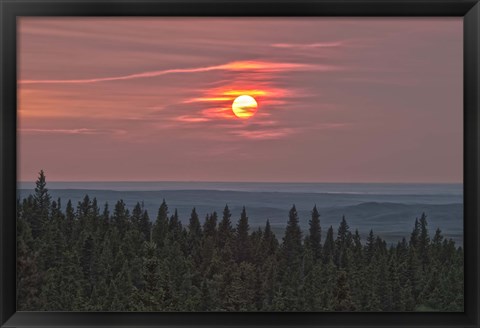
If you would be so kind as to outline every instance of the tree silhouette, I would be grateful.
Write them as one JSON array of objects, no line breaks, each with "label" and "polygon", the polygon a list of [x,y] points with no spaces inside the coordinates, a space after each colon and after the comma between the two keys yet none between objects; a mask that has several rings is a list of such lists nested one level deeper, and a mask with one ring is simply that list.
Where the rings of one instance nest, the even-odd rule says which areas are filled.
[{"label": "tree silhouette", "polygon": [[[412,233],[395,244],[388,244],[371,229],[364,243],[358,230],[352,233],[345,217],[341,218],[336,237],[332,225],[328,229],[322,246],[320,214],[316,206],[312,209],[306,238],[302,237],[299,215],[295,206],[291,207],[284,232],[272,229],[273,218],[265,221],[265,226],[251,229],[245,206],[241,212],[235,230],[232,226],[230,209],[226,205],[219,223],[216,212],[208,213],[202,223],[194,207],[185,229],[176,209],[169,218],[167,202],[162,200],[153,228],[142,202],[138,202],[130,212],[123,200],[117,201],[111,214],[107,203],[101,213],[96,199],[86,194],[75,209],[69,199],[63,211],[60,198],[53,202],[48,192],[44,172],[40,171],[33,194],[17,201],[17,309],[23,311],[426,311],[464,311],[464,250],[437,230],[430,239],[426,214],[415,220]],[[284,236],[279,242],[274,231]]]}]

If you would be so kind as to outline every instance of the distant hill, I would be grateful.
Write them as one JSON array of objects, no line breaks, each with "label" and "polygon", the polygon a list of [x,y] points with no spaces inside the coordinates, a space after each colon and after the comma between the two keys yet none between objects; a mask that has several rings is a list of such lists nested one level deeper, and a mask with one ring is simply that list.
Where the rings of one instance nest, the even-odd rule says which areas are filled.
[{"label": "distant hill", "polygon": [[[430,231],[432,235],[437,227],[441,229],[446,237],[452,238],[458,243],[463,243],[463,207],[461,195],[438,194],[434,195],[424,194],[407,194],[401,195],[393,194],[381,195],[377,194],[327,193],[277,192],[255,192],[204,190],[129,191],[89,190],[69,189],[53,189],[49,191],[54,198],[61,197],[63,208],[70,198],[75,206],[87,193],[91,198],[96,197],[101,206],[107,201],[112,209],[117,200],[123,199],[130,209],[138,202],[143,202],[152,220],[155,220],[160,203],[165,197],[171,213],[177,208],[181,219],[184,223],[188,222],[191,210],[195,207],[202,220],[207,213],[216,211],[220,214],[227,203],[233,214],[232,220],[236,221],[240,215],[242,207],[246,207],[252,229],[263,226],[268,218],[279,238],[286,223],[290,207],[295,204],[299,214],[301,228],[307,229],[311,209],[316,204],[321,216],[321,223],[324,233],[331,224],[335,229],[344,214],[352,231],[358,228],[363,238],[371,229],[389,242],[396,242],[403,237],[409,237],[414,220],[424,212],[427,213]],[[21,188],[18,195],[23,198],[33,191]]]}]

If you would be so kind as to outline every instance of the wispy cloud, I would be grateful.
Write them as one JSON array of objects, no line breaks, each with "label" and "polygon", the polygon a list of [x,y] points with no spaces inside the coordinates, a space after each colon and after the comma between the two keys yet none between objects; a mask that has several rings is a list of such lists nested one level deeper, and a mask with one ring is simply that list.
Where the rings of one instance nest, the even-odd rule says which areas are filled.
[{"label": "wispy cloud", "polygon": [[20,132],[30,134],[52,134],[75,135],[84,135],[107,134],[123,134],[127,132],[123,130],[113,129],[91,129],[87,128],[69,129],[26,129],[21,129]]},{"label": "wispy cloud", "polygon": [[346,123],[324,123],[316,124],[312,125],[311,129],[319,130],[334,129],[340,129],[347,128],[352,126],[352,124],[350,123],[344,122]]},{"label": "wispy cloud", "polygon": [[220,106],[218,107],[214,107],[205,109],[201,111],[201,115],[206,118],[227,119],[234,119],[235,117],[231,108],[232,107],[224,106]]},{"label": "wispy cloud", "polygon": [[271,44],[272,47],[279,48],[289,48],[287,49],[294,48],[302,49],[317,48],[326,48],[339,47],[345,44],[341,41],[336,41],[334,42],[328,42],[306,43],[302,44],[298,43],[279,43]]},{"label": "wispy cloud", "polygon": [[279,139],[287,136],[293,134],[294,130],[290,128],[282,128],[280,129],[276,129],[256,130],[252,131],[248,130],[242,130],[232,131],[231,133],[234,135],[242,137],[242,138],[258,140]]},{"label": "wispy cloud", "polygon": [[226,64],[193,68],[185,68],[161,70],[150,71],[139,73],[118,76],[83,79],[49,80],[20,80],[19,84],[86,84],[113,81],[129,80],[133,79],[150,78],[169,74],[188,73],[199,73],[213,71],[246,71],[269,72],[295,71],[298,70],[315,70],[328,71],[337,69],[333,66],[327,65],[316,65],[292,63],[257,61],[234,61]]},{"label": "wispy cloud", "polygon": [[205,117],[199,117],[186,115],[182,115],[173,119],[175,120],[175,121],[187,123],[201,123],[209,121],[209,119]]},{"label": "wispy cloud", "polygon": [[310,126],[291,127],[279,126],[277,121],[269,121],[261,122],[261,121],[250,125],[245,129],[235,129],[230,132],[231,135],[237,136],[245,139],[260,140],[268,140],[284,138],[293,134],[300,133],[307,130],[331,130],[342,129],[351,125],[348,123],[326,123],[314,124]]},{"label": "wispy cloud", "polygon": [[233,98],[231,97],[197,97],[199,98],[195,98],[189,99],[184,101],[184,103],[206,102],[220,102],[229,101]]}]

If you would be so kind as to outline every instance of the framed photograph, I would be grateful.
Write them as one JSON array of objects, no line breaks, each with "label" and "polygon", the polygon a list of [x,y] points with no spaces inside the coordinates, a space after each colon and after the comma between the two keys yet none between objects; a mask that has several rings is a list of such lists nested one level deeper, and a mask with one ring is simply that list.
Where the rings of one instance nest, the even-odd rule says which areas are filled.
[{"label": "framed photograph", "polygon": [[0,168],[1,252],[0,327],[54,327],[301,326],[324,327],[345,326],[479,327],[479,171],[480,5],[474,0],[372,1],[157,1],[3,1],[1,5],[1,157]]}]

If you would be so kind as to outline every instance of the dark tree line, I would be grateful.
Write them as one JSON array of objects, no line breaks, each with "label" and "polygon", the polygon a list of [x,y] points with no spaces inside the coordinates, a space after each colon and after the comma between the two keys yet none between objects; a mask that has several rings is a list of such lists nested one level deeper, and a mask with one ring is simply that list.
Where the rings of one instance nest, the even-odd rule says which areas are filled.
[{"label": "dark tree line", "polygon": [[43,170],[37,180],[34,194],[17,202],[17,310],[66,311],[423,311],[463,311],[463,249],[443,237],[439,228],[430,238],[425,214],[416,220],[410,236],[391,246],[371,231],[366,241],[362,243],[358,230],[352,232],[344,217],[336,231],[330,226],[323,241],[319,212],[313,207],[307,233],[301,231],[295,206],[291,207],[283,240],[277,240],[268,220],[264,228],[251,231],[245,207],[236,222],[227,205],[221,214],[213,212],[201,220],[194,207],[187,226],[180,221],[176,210],[171,213],[164,199],[152,225],[149,214],[140,202],[130,211],[121,199],[111,208],[106,204],[102,207],[87,195],[75,207],[69,200],[62,211],[61,199],[53,200],[47,191]]}]

